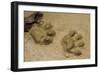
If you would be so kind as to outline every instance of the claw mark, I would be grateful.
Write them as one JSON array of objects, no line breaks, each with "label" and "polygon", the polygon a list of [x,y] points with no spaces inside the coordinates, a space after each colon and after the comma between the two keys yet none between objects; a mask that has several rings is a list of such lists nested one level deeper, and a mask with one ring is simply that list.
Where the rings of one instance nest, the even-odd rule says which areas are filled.
[{"label": "claw mark", "polygon": [[72,37],[77,33],[74,31],[70,31],[68,35],[71,37]]}]

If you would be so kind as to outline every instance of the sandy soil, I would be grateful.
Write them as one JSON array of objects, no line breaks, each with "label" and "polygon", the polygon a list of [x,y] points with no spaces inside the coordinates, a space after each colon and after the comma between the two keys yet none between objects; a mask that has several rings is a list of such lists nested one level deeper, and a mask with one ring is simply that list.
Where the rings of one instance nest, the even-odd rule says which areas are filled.
[{"label": "sandy soil", "polygon": [[[42,14],[44,14],[43,20],[46,22],[51,22],[55,31],[56,31],[56,35],[54,39],[53,43],[52,43],[49,45],[40,45],[35,43],[31,35],[27,32],[24,33],[24,40],[25,48],[24,53],[25,51],[24,56],[24,61],[36,61],[51,60],[62,60],[69,59],[67,60],[72,59],[85,59],[90,58],[90,15],[88,14],[81,14],[77,13],[79,14],[71,13],[50,13],[46,12]],[[64,36],[69,33],[70,30],[75,30],[82,34],[83,38],[82,40],[85,42],[85,45],[82,51],[82,55],[80,56],[72,56],[68,58],[65,57],[63,48],[61,44],[61,41]],[[25,18],[26,17],[33,12],[26,12],[25,14]]]}]

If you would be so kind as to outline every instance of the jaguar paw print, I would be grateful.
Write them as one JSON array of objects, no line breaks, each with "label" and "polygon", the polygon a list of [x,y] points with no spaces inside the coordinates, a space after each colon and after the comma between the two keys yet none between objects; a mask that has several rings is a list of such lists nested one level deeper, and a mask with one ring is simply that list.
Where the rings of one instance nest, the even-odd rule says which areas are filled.
[{"label": "jaguar paw print", "polygon": [[53,25],[52,27],[51,23],[46,23],[43,21],[42,21],[37,25],[38,24],[33,24],[35,25],[31,28],[30,33],[33,38],[35,42],[35,43],[43,45],[48,45],[53,42],[54,38],[54,37],[56,34],[56,33],[53,29]]},{"label": "jaguar paw print", "polygon": [[70,31],[68,34],[63,37],[62,41],[62,45],[64,49],[65,54],[65,56],[67,52],[67,58],[69,53],[70,54],[71,54],[75,56],[79,56],[82,55],[82,49],[84,48],[85,44],[83,40],[83,36],[79,33],[75,31]]}]

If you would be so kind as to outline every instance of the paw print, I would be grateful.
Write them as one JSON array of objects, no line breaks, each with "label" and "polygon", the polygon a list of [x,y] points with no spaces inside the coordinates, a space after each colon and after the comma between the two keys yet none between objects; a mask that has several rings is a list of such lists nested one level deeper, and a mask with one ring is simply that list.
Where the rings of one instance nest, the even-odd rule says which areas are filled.
[{"label": "paw print", "polygon": [[45,23],[44,21],[40,21],[38,24],[34,24],[31,29],[30,32],[30,33],[33,38],[35,42],[35,43],[43,45],[47,45],[53,42],[54,37],[56,34],[56,33],[53,29],[53,25],[52,27],[51,23]]},{"label": "paw print", "polygon": [[62,45],[64,49],[65,53],[65,55],[66,53],[68,57],[68,54],[71,54],[75,56],[79,56],[82,55],[82,48],[84,48],[85,44],[83,40],[83,36],[77,32],[75,31],[70,31],[67,35],[66,34],[62,40]]}]

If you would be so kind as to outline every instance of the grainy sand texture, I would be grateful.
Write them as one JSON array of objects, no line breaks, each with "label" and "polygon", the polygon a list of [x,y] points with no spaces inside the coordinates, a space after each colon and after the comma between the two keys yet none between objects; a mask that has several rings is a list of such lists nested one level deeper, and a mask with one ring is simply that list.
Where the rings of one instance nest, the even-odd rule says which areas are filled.
[{"label": "grainy sand texture", "polygon": [[[34,39],[32,37],[29,32],[24,32],[24,61],[26,62],[37,61],[58,60],[68,60],[73,59],[71,60],[76,59],[85,59],[90,58],[90,49],[91,51],[90,46],[90,16],[89,14],[79,13],[63,13],[47,12],[42,12],[43,14],[43,21],[46,22],[50,22],[53,26],[54,31],[55,29],[56,34],[54,38],[52,43],[48,45],[43,45],[35,43]],[[83,40],[85,44],[83,48],[80,48],[82,53],[82,55],[78,56],[76,56],[72,54],[70,54],[70,57],[66,57],[65,54],[65,52],[62,45],[62,38],[72,30],[74,30],[81,34],[83,38],[82,37],[82,42]],[[25,18],[26,17],[33,13],[34,12],[29,11],[25,11],[24,14]]]}]

